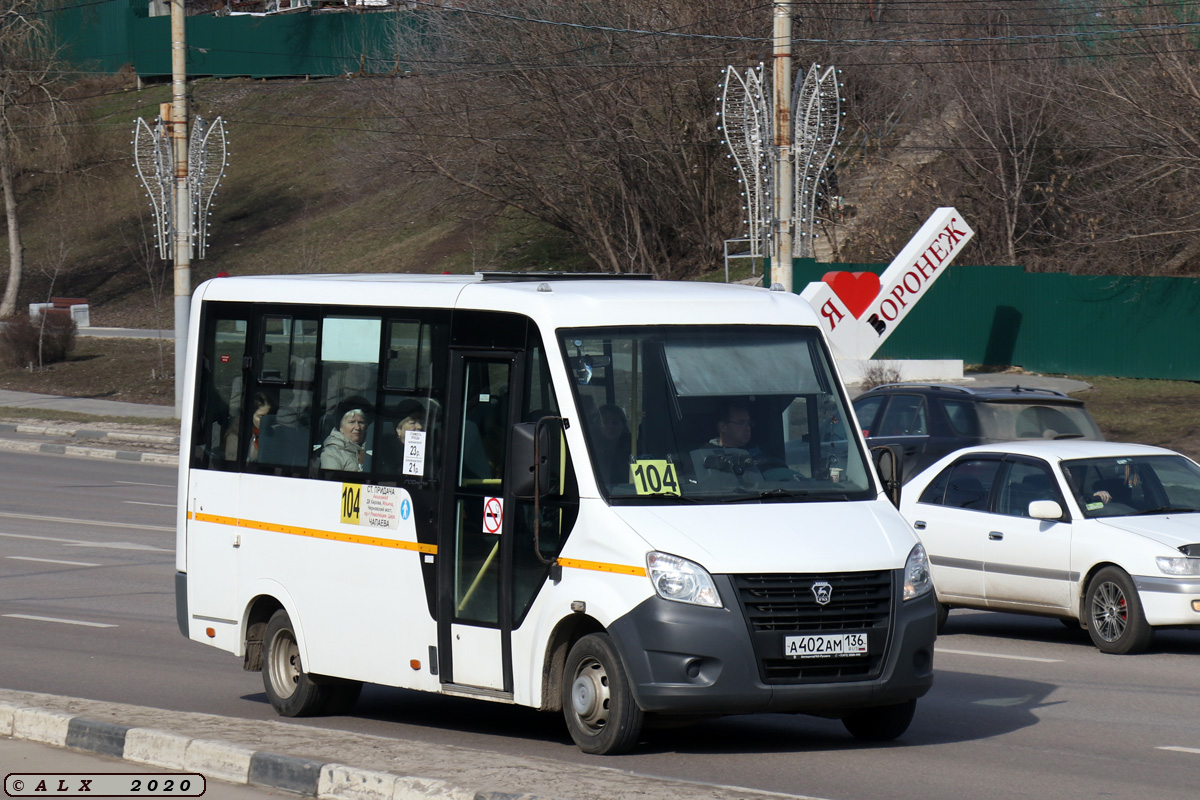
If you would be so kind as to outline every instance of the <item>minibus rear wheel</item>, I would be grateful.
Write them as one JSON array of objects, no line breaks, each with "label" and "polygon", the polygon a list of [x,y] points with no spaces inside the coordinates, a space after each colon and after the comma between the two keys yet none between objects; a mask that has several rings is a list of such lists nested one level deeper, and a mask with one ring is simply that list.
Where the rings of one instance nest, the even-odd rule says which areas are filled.
[{"label": "minibus rear wheel", "polygon": [[583,752],[603,755],[627,752],[637,743],[644,723],[644,714],[635,702],[625,671],[615,647],[607,634],[594,633],[582,637],[571,649],[564,668],[562,688],[562,706],[567,726],[574,741]]},{"label": "minibus rear wheel", "polygon": [[312,716],[324,712],[329,698],[330,686],[314,683],[302,668],[297,638],[287,612],[281,608],[270,617],[264,636],[263,665],[262,671],[265,690],[271,704],[280,715],[288,717]]}]

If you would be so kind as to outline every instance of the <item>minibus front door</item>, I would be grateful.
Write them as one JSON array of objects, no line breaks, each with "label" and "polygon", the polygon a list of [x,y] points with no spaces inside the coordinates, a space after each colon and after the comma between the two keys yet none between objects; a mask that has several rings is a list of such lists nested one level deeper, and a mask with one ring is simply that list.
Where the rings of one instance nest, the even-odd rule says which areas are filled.
[{"label": "minibus front door", "polygon": [[451,480],[453,487],[439,544],[439,634],[441,682],[502,692],[511,692],[510,639],[511,622],[509,566],[511,559],[505,533],[511,527],[505,516],[506,494],[505,471],[515,398],[521,364],[516,352],[454,353],[449,415],[457,458],[451,460],[454,471]]}]

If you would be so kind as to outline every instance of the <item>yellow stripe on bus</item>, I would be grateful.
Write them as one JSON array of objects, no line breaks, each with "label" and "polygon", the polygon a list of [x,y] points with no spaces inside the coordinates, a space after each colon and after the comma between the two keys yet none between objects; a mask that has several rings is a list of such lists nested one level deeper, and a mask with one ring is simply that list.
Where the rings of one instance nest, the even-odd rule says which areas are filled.
[{"label": "yellow stripe on bus", "polygon": [[642,567],[624,565],[599,562],[595,562],[572,559],[559,558],[558,562],[561,566],[565,567],[621,574],[646,577],[646,569]]},{"label": "yellow stripe on bus", "polygon": [[437,545],[387,539],[371,536],[285,525],[260,521],[240,519],[200,513],[188,512],[188,518],[198,522],[204,522],[292,535],[373,546],[407,550],[423,553],[437,554]]},{"label": "yellow stripe on bus", "polygon": [[[188,518],[198,522],[204,522],[329,540],[408,550],[424,553],[437,554],[437,546],[354,534],[292,526],[192,512],[188,512]],[[558,563],[563,567],[645,577],[647,573],[645,567],[573,559],[559,558]]]}]

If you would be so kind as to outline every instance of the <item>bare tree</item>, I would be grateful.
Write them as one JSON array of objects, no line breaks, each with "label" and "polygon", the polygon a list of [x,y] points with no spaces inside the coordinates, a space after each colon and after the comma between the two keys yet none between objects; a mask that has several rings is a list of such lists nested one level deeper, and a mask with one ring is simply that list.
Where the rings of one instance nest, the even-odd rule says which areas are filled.
[{"label": "bare tree", "polygon": [[18,216],[17,170],[23,145],[22,134],[37,122],[53,121],[58,112],[57,94],[61,81],[47,28],[39,13],[45,4],[44,0],[8,0],[0,11],[0,190],[3,194],[9,247],[9,268],[6,288],[0,303],[0,319],[14,314],[24,270],[24,253]]},{"label": "bare tree", "polygon": [[1070,140],[1073,164],[1078,177],[1061,233],[1065,246],[1094,271],[1118,274],[1194,274],[1200,271],[1200,210],[1194,202],[1200,187],[1200,56],[1195,49],[1193,28],[1179,26],[1188,10],[1176,5],[1122,3],[1106,11],[1114,28],[1131,32],[1098,44],[1089,54],[1093,68],[1078,75],[1077,89],[1087,102],[1077,109],[1080,120]]},{"label": "bare tree", "polygon": [[[681,276],[716,263],[724,240],[739,228],[738,198],[714,122],[720,69],[729,59],[746,60],[746,44],[725,38],[764,31],[770,18],[731,0],[646,2],[635,0],[562,4],[553,0],[487,0],[453,12],[426,11],[421,43],[410,59],[412,76],[394,79],[378,101],[396,121],[396,133],[381,141],[387,155],[405,171],[437,175],[458,189],[501,207],[515,208],[574,237],[601,271]],[[404,40],[405,53],[413,53],[411,39]]]}]

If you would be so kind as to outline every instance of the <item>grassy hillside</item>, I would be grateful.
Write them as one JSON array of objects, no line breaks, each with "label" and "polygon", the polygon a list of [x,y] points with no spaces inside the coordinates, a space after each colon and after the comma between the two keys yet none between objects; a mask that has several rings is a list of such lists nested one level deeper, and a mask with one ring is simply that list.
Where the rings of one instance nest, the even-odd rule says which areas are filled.
[{"label": "grassy hillside", "polygon": [[[589,264],[554,231],[513,214],[450,198],[446,188],[428,177],[397,174],[386,163],[387,138],[372,132],[371,99],[363,83],[347,80],[303,81],[196,81],[191,99],[193,113],[209,119],[222,115],[228,132],[229,164],[214,202],[207,258],[192,264],[193,286],[223,270],[235,275],[304,272],[467,272],[479,269],[586,268]],[[152,246],[152,212],[133,165],[132,133],[137,116],[151,122],[171,93],[166,84],[142,89],[111,79],[88,89],[94,96],[76,105],[80,123],[65,130],[76,160],[71,169],[60,172],[37,163],[21,178],[21,219],[27,266],[19,304],[45,300],[50,295],[87,297],[94,326],[171,327],[171,263],[160,260]],[[0,262],[0,280],[7,277],[7,258]],[[0,253],[7,254],[7,238],[0,236]]]}]

